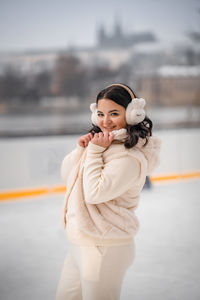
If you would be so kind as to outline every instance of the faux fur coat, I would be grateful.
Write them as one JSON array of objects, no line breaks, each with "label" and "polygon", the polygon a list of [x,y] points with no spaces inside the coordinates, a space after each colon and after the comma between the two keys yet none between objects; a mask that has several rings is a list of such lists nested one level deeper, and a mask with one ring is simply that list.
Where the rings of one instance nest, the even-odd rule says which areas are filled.
[{"label": "faux fur coat", "polygon": [[87,147],[83,148],[78,143],[76,148],[63,159],[61,167],[61,176],[67,187],[67,191],[65,195],[64,203],[67,207],[67,219],[66,232],[69,240],[74,243],[81,245],[118,245],[130,243],[136,234],[139,228],[139,222],[135,212],[138,204],[140,193],[145,183],[146,177],[159,165],[159,159],[161,140],[155,136],[150,137],[147,145],[143,147],[145,139],[139,138],[137,145],[130,149],[125,148],[123,142],[126,136],[126,129],[114,130],[115,139],[107,149],[95,144],[90,141]]}]

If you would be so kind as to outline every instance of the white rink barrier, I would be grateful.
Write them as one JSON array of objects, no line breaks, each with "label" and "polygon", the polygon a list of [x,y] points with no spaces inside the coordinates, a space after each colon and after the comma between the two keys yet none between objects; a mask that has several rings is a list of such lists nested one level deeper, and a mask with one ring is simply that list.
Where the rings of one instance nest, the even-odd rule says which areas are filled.
[{"label": "white rink barrier", "polygon": [[[0,183],[0,193],[10,192],[14,190],[33,189],[46,189],[50,191],[64,191],[63,183],[60,177],[60,168],[63,157],[75,148],[80,135],[74,135],[72,136],[55,136],[41,137],[19,138],[0,138],[0,164],[1,168]],[[200,161],[199,157],[200,149],[200,129],[179,129],[175,130],[163,130],[153,132],[162,139],[161,156],[160,155],[161,162],[159,167],[152,173],[151,177],[153,181],[158,181],[161,179],[179,176],[184,178],[184,173],[186,178],[188,174],[197,174],[192,177],[200,177]]]}]

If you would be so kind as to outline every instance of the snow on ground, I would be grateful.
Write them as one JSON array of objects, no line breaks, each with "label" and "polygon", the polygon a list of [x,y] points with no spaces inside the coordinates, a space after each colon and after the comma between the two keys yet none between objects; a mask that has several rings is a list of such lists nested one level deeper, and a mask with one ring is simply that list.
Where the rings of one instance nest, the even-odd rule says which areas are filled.
[{"label": "snow on ground", "polygon": [[[200,180],[192,180],[161,184],[154,184],[152,191],[146,190],[142,191],[139,205],[137,211],[137,215],[140,221],[140,229],[136,237],[136,255],[134,263],[129,269],[125,278],[121,296],[121,300],[189,300],[199,300],[200,292],[199,258],[200,248],[199,230],[200,224],[199,211],[200,207],[199,194],[199,186]],[[65,256],[68,249],[68,244],[61,220],[61,213],[63,201],[63,195],[53,195],[15,201],[0,202],[0,275],[0,300],[22,300],[55,299],[56,290]]]}]

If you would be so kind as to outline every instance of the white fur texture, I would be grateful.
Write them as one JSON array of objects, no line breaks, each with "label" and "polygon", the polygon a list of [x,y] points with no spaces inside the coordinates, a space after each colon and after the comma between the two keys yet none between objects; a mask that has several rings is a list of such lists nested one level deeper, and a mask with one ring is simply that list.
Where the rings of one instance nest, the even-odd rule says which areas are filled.
[{"label": "white fur texture", "polygon": [[100,126],[98,125],[97,112],[97,108],[96,103],[91,103],[90,105],[90,109],[92,113],[91,118],[92,124],[97,125],[95,126]]},{"label": "white fur texture", "polygon": [[142,108],[144,107],[146,103],[145,99],[141,98],[134,98],[129,104],[126,109],[126,120],[127,124],[131,125],[135,125],[143,121],[145,117],[145,110]]}]

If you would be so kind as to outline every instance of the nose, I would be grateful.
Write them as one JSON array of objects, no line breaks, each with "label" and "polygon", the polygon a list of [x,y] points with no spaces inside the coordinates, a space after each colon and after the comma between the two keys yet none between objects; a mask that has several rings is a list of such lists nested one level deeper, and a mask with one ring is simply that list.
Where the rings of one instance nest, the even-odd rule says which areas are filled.
[{"label": "nose", "polygon": [[111,119],[110,118],[110,117],[105,115],[104,120],[104,125],[106,126],[112,123]]}]

